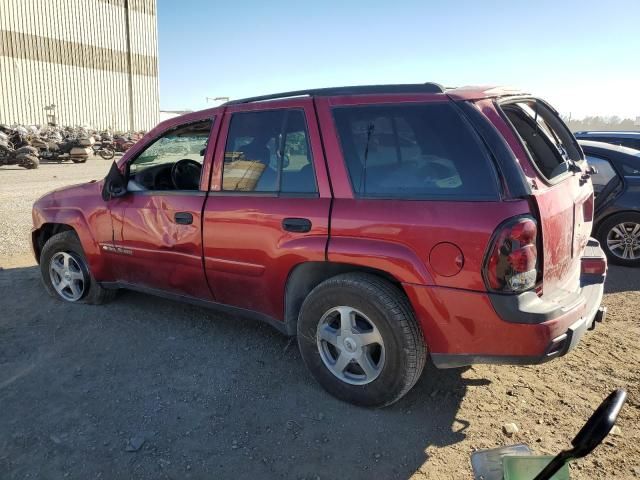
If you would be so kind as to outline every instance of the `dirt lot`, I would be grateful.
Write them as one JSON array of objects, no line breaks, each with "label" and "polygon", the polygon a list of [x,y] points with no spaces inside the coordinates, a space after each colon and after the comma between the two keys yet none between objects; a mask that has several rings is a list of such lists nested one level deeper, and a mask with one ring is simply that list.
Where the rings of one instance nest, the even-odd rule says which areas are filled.
[{"label": "dirt lot", "polygon": [[[592,410],[613,387],[626,387],[631,395],[619,419],[620,436],[612,436],[595,453],[572,467],[574,479],[640,478],[640,323],[640,270],[611,268],[607,288],[608,321],[589,334],[576,350],[561,360],[535,367],[478,366],[464,370],[443,371],[427,368],[421,381],[402,401],[385,410],[367,410],[342,403],[325,394],[306,372],[295,344],[266,326],[132,292],[124,292],[110,305],[98,307],[64,304],[47,297],[40,283],[39,272],[28,252],[31,203],[41,194],[55,187],[103,176],[110,163],[95,159],[84,165],[43,165],[36,171],[0,167],[0,404],[0,479],[48,478],[375,478],[458,479],[471,478],[469,455],[476,449],[525,442],[537,453],[552,453],[566,446]],[[520,431],[509,439],[502,431],[502,426],[513,421]]]}]

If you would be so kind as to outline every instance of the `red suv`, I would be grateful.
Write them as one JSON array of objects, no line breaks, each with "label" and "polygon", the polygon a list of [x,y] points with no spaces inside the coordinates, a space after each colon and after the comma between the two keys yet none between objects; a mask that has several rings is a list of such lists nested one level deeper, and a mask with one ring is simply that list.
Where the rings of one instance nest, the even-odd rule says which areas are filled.
[{"label": "red suv", "polygon": [[33,246],[48,292],[67,302],[101,303],[112,298],[117,288],[127,288],[243,313],[268,323],[288,335],[297,335],[302,358],[320,384],[335,396],[360,405],[383,406],[398,400],[417,382],[429,353],[436,367],[447,368],[479,363],[526,364],[543,362],[566,354],[606,312],[600,307],[607,264],[599,244],[590,237],[593,215],[593,189],[583,152],[554,109],[540,99],[503,89],[464,88],[446,90],[434,84],[326,88],[244,99],[163,122],[133,146],[111,170],[104,180],[57,190],[39,199],[33,207]]}]

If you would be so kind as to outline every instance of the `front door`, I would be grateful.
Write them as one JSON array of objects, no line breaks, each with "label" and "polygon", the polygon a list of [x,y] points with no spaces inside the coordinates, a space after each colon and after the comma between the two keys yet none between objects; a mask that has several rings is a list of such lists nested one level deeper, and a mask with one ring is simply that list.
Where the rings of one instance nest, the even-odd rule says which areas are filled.
[{"label": "front door", "polygon": [[309,261],[324,262],[328,235],[328,223],[331,195],[312,102],[309,98],[229,106],[226,110],[214,163],[211,190],[205,204],[203,249],[206,273],[216,301],[262,313],[277,319],[283,319],[285,288],[288,276],[296,266]]},{"label": "front door", "polygon": [[118,199],[119,205],[113,209],[122,212],[121,232],[114,232],[117,259],[116,278],[123,283],[202,299],[213,300],[203,271],[201,234],[202,222],[202,210],[206,196],[204,185],[208,187],[207,160],[213,154],[207,148],[213,122],[211,117],[177,125],[156,137],[127,164],[127,194]]}]

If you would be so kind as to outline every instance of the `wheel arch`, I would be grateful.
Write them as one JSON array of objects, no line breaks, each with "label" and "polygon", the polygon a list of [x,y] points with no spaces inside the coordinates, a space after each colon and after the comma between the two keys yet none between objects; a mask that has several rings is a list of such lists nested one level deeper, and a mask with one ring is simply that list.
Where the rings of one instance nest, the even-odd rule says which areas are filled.
[{"label": "wheel arch", "polygon": [[32,231],[32,241],[33,251],[37,262],[40,263],[40,255],[45,244],[52,236],[65,231],[73,231],[77,234],[75,230],[71,225],[64,223],[59,223],[49,222],[47,223],[43,223],[39,228]]},{"label": "wheel arch", "polygon": [[640,211],[632,209],[624,209],[612,211],[608,213],[604,216],[598,219],[597,222],[594,222],[594,232],[597,237],[601,234],[601,229],[604,223],[613,217],[618,215],[627,214],[633,214],[640,215]]},{"label": "wheel arch", "polygon": [[325,262],[306,262],[298,264],[290,270],[285,287],[285,313],[284,317],[286,334],[292,336],[296,334],[298,318],[304,300],[314,288],[326,280],[341,274],[362,272],[372,274],[396,286],[409,299],[400,281],[390,273],[374,268],[351,263]]}]

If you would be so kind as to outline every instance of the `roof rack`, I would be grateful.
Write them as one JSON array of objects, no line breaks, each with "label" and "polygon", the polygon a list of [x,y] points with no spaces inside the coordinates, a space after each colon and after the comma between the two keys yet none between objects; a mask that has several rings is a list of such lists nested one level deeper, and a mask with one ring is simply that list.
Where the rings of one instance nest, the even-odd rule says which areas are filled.
[{"label": "roof rack", "polygon": [[327,96],[350,95],[381,94],[403,94],[426,93],[444,93],[445,89],[440,84],[427,82],[423,84],[401,84],[379,85],[349,86],[312,89],[293,91],[234,100],[224,103],[225,106],[286,98],[304,96]]}]

